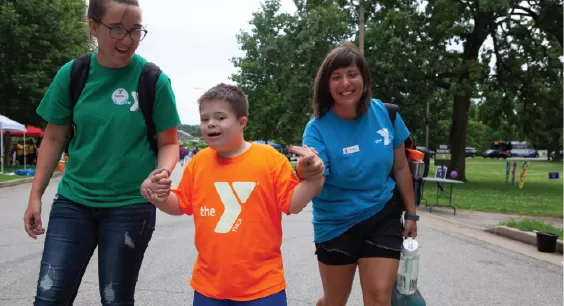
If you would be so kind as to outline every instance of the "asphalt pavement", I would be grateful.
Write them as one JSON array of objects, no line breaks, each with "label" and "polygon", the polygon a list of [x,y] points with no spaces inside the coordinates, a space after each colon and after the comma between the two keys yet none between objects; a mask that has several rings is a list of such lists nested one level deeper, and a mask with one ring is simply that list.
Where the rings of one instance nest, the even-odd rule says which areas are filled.
[{"label": "asphalt pavement", "polygon": [[[457,233],[428,218],[423,218],[419,224],[419,242],[421,246],[421,258],[419,288],[428,305],[448,306],[453,305],[533,305],[554,306],[563,304],[563,273],[561,267],[517,253],[501,247]],[[147,251],[137,286],[136,305],[191,305],[193,292],[189,285],[191,270],[197,254],[193,245],[194,226],[190,216],[179,217],[169,216],[159,212],[157,219],[157,227]],[[35,241],[27,237],[23,229],[23,213],[26,207],[30,184],[0,188],[0,293],[0,305],[12,306],[31,305],[35,293],[44,236]],[[289,305],[313,305],[322,291],[312,241],[311,209],[307,209],[299,215],[283,216],[284,231],[283,250]],[[97,275],[97,257],[95,252],[84,277],[75,305],[100,305]],[[59,179],[53,179],[44,196],[43,221],[46,225],[51,202]],[[360,285],[357,277],[348,305],[362,305]],[[176,185],[183,169],[179,166],[172,174]]]}]

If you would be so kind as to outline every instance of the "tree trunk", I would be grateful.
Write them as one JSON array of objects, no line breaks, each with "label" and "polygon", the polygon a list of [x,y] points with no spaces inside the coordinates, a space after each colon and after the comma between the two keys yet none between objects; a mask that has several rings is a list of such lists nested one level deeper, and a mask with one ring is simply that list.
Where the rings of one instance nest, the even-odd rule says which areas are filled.
[{"label": "tree trunk", "polygon": [[365,29],[364,14],[364,8],[362,3],[360,1],[359,8],[359,48],[361,55],[364,55],[364,33]]},{"label": "tree trunk", "polygon": [[560,142],[560,133],[553,131],[551,136],[552,140],[552,148],[554,153],[554,157],[553,161],[558,162],[563,158],[560,158],[560,149],[561,151]]},{"label": "tree trunk", "polygon": [[465,158],[466,138],[468,123],[468,115],[470,104],[470,97],[463,95],[455,95],[453,109],[451,135],[451,142],[450,146],[451,154],[451,158],[449,170],[449,173],[454,170],[458,173],[456,180],[466,181],[465,170]]},{"label": "tree trunk", "polygon": [[8,163],[8,159],[11,158],[10,152],[12,147],[12,140],[8,132],[5,131],[5,135],[0,135],[0,137],[4,137],[3,141],[4,149],[3,153],[4,153],[3,161],[5,169],[9,164]]},{"label": "tree trunk", "polygon": [[457,81],[460,88],[454,97],[454,101],[452,119],[452,124],[450,138],[451,162],[450,160],[449,174],[453,169],[458,173],[456,180],[466,181],[465,168],[465,156],[466,138],[471,95],[474,88],[471,81],[470,70],[471,64],[478,61],[480,49],[488,35],[490,31],[491,21],[494,15],[490,12],[480,12],[474,20],[474,29],[466,38],[462,55],[462,71]]}]

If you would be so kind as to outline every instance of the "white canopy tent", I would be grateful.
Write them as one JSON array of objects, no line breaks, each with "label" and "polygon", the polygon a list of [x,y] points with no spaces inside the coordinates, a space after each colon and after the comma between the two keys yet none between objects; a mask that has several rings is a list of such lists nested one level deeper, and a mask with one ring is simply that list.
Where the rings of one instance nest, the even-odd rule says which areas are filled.
[{"label": "white canopy tent", "polygon": [[25,134],[26,130],[25,126],[21,124],[2,115],[0,115],[0,158],[2,158],[0,174],[4,172],[4,162],[3,164],[4,149],[3,138],[4,130],[9,131],[20,131],[24,133],[24,169],[26,165],[25,156]]}]

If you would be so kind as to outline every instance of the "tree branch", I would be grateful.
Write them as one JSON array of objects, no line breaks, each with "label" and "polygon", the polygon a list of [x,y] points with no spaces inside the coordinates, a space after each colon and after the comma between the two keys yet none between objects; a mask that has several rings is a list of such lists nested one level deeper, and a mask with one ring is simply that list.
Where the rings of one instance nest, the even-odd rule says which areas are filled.
[{"label": "tree branch", "polygon": [[522,10],[528,13],[529,14],[528,16],[532,18],[535,22],[538,22],[539,16],[537,13],[528,8],[523,7],[519,5],[518,5],[514,8]]}]

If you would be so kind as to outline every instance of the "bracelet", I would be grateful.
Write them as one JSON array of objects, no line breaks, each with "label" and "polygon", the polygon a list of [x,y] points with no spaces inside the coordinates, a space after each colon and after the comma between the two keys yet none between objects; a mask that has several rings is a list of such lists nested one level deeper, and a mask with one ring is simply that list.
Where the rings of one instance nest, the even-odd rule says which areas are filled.
[{"label": "bracelet", "polygon": [[170,177],[171,173],[169,169],[164,168],[160,169],[164,171],[168,174],[168,177]]},{"label": "bracelet", "polygon": [[300,177],[298,169],[298,167],[296,164],[295,173],[295,174],[299,181],[305,180],[301,177]]}]

